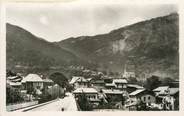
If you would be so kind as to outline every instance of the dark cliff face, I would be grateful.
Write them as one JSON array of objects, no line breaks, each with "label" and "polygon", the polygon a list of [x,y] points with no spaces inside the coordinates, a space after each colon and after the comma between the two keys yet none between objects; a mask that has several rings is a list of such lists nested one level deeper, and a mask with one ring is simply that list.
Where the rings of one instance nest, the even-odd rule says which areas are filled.
[{"label": "dark cliff face", "polygon": [[141,76],[148,74],[156,74],[164,77],[169,76],[169,77],[178,78],[179,56],[179,21],[178,14],[177,13],[166,16],[160,17],[145,21],[141,22],[115,30],[114,30],[109,33],[101,35],[91,36],[86,36],[74,38],[70,38],[59,42],[55,44],[62,48],[67,50],[76,55],[77,55],[90,63],[93,62],[94,65],[100,69],[110,70],[115,71],[122,71],[126,62],[129,68],[133,65],[135,72]]}]

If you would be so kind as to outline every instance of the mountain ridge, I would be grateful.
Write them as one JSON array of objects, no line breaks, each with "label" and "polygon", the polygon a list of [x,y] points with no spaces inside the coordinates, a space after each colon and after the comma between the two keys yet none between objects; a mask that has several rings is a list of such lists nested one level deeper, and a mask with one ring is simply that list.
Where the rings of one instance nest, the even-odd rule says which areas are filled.
[{"label": "mountain ridge", "polygon": [[[174,58],[175,62],[172,62],[176,67],[178,60],[178,38],[178,13],[174,13],[169,15],[155,18],[137,23],[132,25],[126,26],[112,31],[106,34],[102,34],[93,36],[83,36],[75,38],[72,37],[68,39],[63,40],[59,42],[55,43],[62,48],[64,48],[71,52],[75,54],[81,54],[81,57],[85,57],[89,61],[95,61],[97,65],[102,65],[98,67],[106,68],[113,71],[123,71],[124,66],[123,65],[127,62],[133,62],[131,61],[127,61],[128,57],[132,55],[138,58],[142,55],[143,56],[147,57],[147,59],[155,61],[164,60],[160,57],[162,56],[166,58],[171,56],[168,54],[170,53],[177,57],[177,58]],[[118,67],[109,69],[110,64],[112,68],[115,66],[111,64],[119,65]],[[149,49],[144,51],[145,47]],[[163,50],[161,49],[171,49],[169,50]],[[164,51],[160,54],[159,51]],[[171,62],[170,59],[166,62]],[[168,43],[171,47],[167,46]],[[117,63],[116,60],[120,60]],[[169,42],[170,40],[174,43]],[[145,56],[146,54],[149,56]],[[137,65],[137,60],[136,63]],[[150,71],[153,72],[155,71]]]},{"label": "mountain ridge", "polygon": [[135,71],[137,77],[141,78],[149,76],[152,74],[154,74],[166,77],[179,78],[179,23],[179,17],[177,13],[169,15],[155,18],[149,20],[143,21],[117,29],[110,31],[109,33],[92,36],[81,36],[76,38],[72,37],[58,42],[49,42],[45,40],[34,35],[28,31],[18,26],[12,25],[7,23],[7,68],[14,68],[18,65],[24,66],[24,69],[27,70],[25,67],[38,68],[42,69],[47,70],[51,67],[63,66],[68,65],[83,65],[92,69],[103,71],[112,72],[117,72],[122,73],[126,64],[127,70],[131,71]]},{"label": "mountain ridge", "polygon": [[52,43],[45,40],[41,38],[37,37],[28,31],[18,26],[12,25],[8,23],[7,24],[7,49],[7,68],[12,68],[17,65],[19,65],[25,67],[32,67],[49,68],[50,66],[61,65],[65,65],[65,64],[73,61],[78,59],[75,55],[57,46],[56,46]]}]

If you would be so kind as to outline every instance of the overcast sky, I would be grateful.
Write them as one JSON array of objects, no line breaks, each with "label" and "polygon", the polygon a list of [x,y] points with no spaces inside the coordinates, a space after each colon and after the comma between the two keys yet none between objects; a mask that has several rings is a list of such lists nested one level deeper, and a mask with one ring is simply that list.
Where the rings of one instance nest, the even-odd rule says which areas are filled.
[{"label": "overcast sky", "polygon": [[174,5],[140,5],[106,4],[95,4],[63,3],[44,3],[40,4],[36,3],[32,4],[28,3],[18,3],[12,4],[7,5],[6,10],[6,21],[12,24],[17,25],[29,31],[35,35],[42,38],[46,39],[48,41],[59,41],[70,37],[87,36],[85,35],[91,36],[93,35],[107,33],[112,30],[141,21],[150,19],[155,17],[167,15],[174,12],[177,12],[177,7]]}]

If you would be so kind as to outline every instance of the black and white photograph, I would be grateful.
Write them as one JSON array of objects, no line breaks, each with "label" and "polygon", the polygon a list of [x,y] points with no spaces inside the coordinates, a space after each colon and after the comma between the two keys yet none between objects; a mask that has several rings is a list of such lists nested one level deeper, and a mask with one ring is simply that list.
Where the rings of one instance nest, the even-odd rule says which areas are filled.
[{"label": "black and white photograph", "polygon": [[177,4],[135,4],[97,3],[93,4],[87,3],[63,2],[50,2],[46,3],[42,2],[19,2],[15,3],[5,4],[6,48],[6,111],[11,112],[57,111],[63,112],[68,111],[89,111],[96,112],[111,111],[109,112],[124,111],[179,111],[180,107],[180,91],[179,84],[180,80],[179,73],[179,13]]}]

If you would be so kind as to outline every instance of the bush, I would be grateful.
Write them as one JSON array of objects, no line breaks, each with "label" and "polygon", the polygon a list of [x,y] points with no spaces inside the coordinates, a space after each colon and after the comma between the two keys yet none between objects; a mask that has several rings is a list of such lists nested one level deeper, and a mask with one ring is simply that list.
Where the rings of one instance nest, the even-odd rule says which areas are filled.
[{"label": "bush", "polygon": [[17,103],[22,102],[24,101],[23,97],[18,89],[13,88],[11,87],[7,87],[6,90],[6,103],[9,104]]},{"label": "bush", "polygon": [[79,95],[78,98],[77,103],[78,103],[81,110],[84,111],[91,111],[92,109],[92,103],[91,105],[85,94],[81,94],[83,95]]}]

